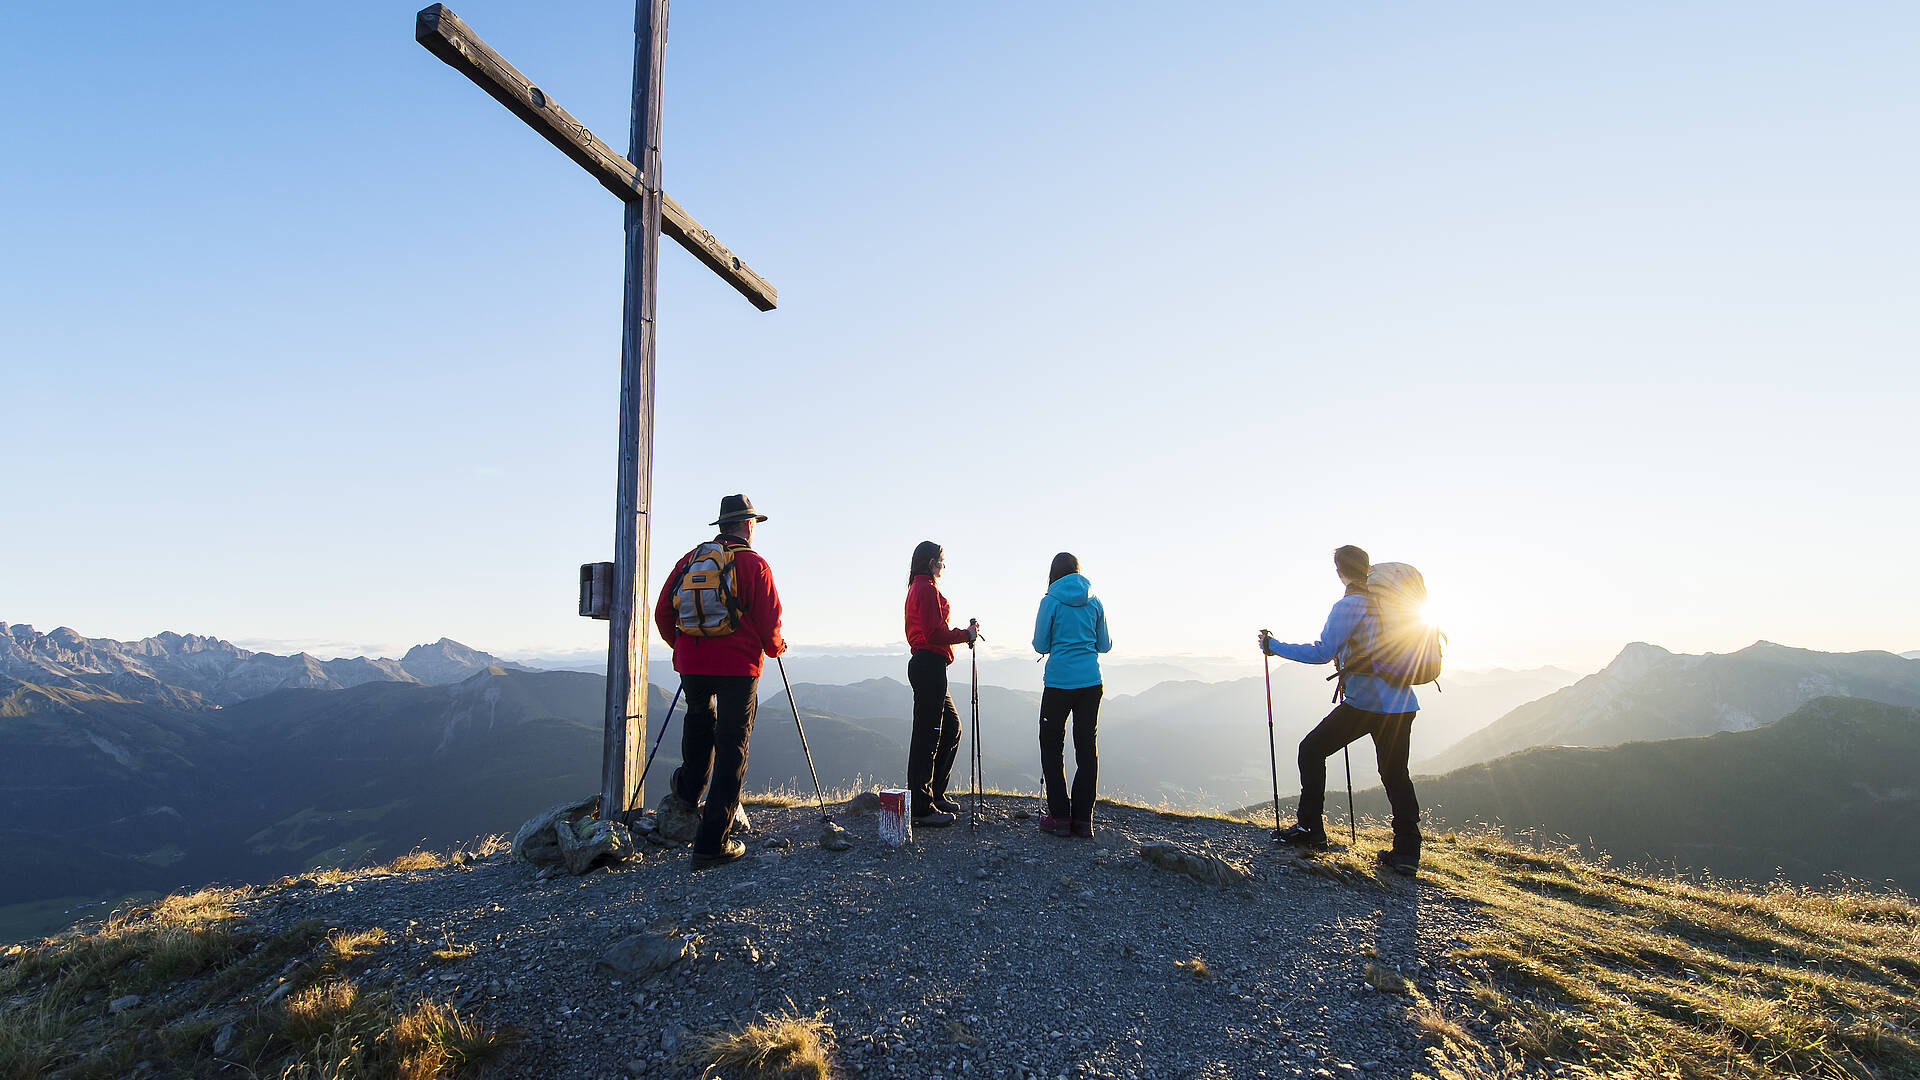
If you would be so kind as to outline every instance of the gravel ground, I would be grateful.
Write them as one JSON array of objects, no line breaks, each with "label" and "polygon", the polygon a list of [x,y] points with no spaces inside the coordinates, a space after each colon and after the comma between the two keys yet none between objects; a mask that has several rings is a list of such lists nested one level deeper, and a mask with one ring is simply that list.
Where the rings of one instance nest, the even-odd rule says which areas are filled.
[{"label": "gravel ground", "polygon": [[[978,829],[920,830],[906,849],[880,845],[874,817],[835,814],[858,840],[850,852],[820,849],[816,808],[756,808],[748,859],[695,874],[685,852],[643,846],[639,859],[583,877],[535,881],[535,868],[502,855],[471,864],[276,893],[251,903],[247,913],[272,925],[315,917],[346,930],[381,925],[391,934],[369,979],[465,1004],[487,1023],[519,1028],[525,1040],[508,1073],[545,1079],[700,1076],[685,1052],[697,1033],[788,1008],[824,1015],[840,1044],[836,1058],[845,1077],[1143,1078],[1408,1077],[1425,1060],[1407,996],[1374,990],[1363,973],[1370,961],[1399,970],[1449,1016],[1473,1016],[1468,977],[1444,957],[1478,922],[1472,907],[1433,885],[1394,875],[1348,883],[1304,871],[1258,827],[1103,805],[1095,840],[1055,838],[1037,831],[1037,799],[989,797]],[[644,982],[598,967],[611,944],[632,933],[680,935],[692,942],[688,958]],[[1142,841],[1169,841],[1231,859],[1251,872],[1243,885],[1207,885],[1138,857]],[[472,956],[437,964],[429,954],[448,946],[472,948]],[[1175,965],[1199,958],[1207,974]]]}]

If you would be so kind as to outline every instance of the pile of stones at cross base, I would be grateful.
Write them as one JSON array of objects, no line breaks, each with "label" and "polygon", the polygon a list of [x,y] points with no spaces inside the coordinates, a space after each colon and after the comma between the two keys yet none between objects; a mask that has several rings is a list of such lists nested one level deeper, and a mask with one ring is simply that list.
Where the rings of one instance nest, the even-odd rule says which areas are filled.
[{"label": "pile of stones at cross base", "polygon": [[[541,878],[585,874],[600,867],[632,858],[638,841],[670,850],[691,845],[700,823],[700,811],[669,791],[656,809],[637,816],[631,827],[619,821],[602,820],[598,815],[601,798],[598,794],[574,802],[557,805],[534,816],[520,827],[512,842],[512,854],[541,868]],[[845,851],[852,846],[852,835],[824,814],[818,844],[829,851]],[[847,812],[860,816],[879,812],[880,798],[875,792],[861,792],[847,804]],[[749,835],[754,831],[744,807],[736,804],[732,831]]]}]

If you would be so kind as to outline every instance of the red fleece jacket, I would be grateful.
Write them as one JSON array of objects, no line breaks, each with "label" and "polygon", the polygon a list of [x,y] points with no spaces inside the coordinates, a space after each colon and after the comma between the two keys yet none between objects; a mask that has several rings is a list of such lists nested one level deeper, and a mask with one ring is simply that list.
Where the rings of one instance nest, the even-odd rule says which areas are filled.
[{"label": "red fleece jacket", "polygon": [[665,579],[655,607],[655,622],[662,641],[673,649],[673,669],[681,674],[758,676],[762,673],[763,657],[780,656],[787,647],[781,635],[781,603],[767,562],[737,537],[725,535],[716,538],[733,550],[741,625],[731,634],[710,638],[682,636],[678,629],[678,613],[673,603],[673,593],[693,553],[684,554]]},{"label": "red fleece jacket", "polygon": [[911,649],[936,651],[942,654],[950,666],[954,657],[952,646],[967,642],[968,628],[949,628],[950,608],[948,602],[940,593],[930,575],[916,575],[910,585],[905,604],[905,623],[906,637]]}]

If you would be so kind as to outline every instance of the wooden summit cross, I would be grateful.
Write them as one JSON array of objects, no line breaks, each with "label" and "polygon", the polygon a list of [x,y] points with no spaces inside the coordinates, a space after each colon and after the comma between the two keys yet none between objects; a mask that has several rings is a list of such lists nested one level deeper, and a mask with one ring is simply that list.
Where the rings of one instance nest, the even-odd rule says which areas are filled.
[{"label": "wooden summit cross", "polygon": [[763,311],[776,307],[777,291],[660,190],[660,125],[668,0],[638,0],[630,152],[620,157],[481,40],[446,6],[435,4],[417,13],[415,40],[487,92],[625,202],[626,263],[622,345],[617,509],[610,618],[601,816],[609,821],[618,819],[645,801],[639,780],[646,729],[646,649],[648,525],[651,481],[658,237],[663,230]]}]

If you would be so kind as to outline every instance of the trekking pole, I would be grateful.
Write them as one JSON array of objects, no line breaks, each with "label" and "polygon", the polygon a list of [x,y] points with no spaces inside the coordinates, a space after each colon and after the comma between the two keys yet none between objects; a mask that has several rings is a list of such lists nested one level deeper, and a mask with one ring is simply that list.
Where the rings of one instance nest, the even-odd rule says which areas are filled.
[{"label": "trekking pole", "polygon": [[643,765],[643,771],[635,788],[643,790],[646,775],[665,735],[675,708],[681,698],[684,688],[683,684],[676,691],[653,747],[649,752]]},{"label": "trekking pole", "polygon": [[982,780],[981,745],[977,653],[976,643],[981,638],[976,621],[970,621],[970,628],[974,631],[969,644],[971,667],[970,687],[972,735],[970,759],[972,794],[969,822],[970,832],[976,832],[980,805]]},{"label": "trekking pole", "polygon": [[783,658],[775,656],[795,721],[796,727],[816,790],[816,795],[823,822],[830,822],[831,818],[825,809],[824,800],[808,744],[793,696],[790,682],[785,671]]},{"label": "trekking pole", "polygon": [[1349,800],[1350,845],[1357,844],[1357,826],[1355,822],[1354,800],[1351,776],[1350,747],[1343,747],[1343,757],[1345,761],[1347,788]]},{"label": "trekking pole", "polygon": [[1275,822],[1274,837],[1277,843],[1280,828],[1277,782],[1277,752],[1275,748],[1271,679],[1270,655],[1265,648],[1266,639],[1270,636],[1270,631],[1262,629],[1263,667],[1265,674],[1267,716],[1269,732],[1270,764],[1273,782],[1273,810]]}]

